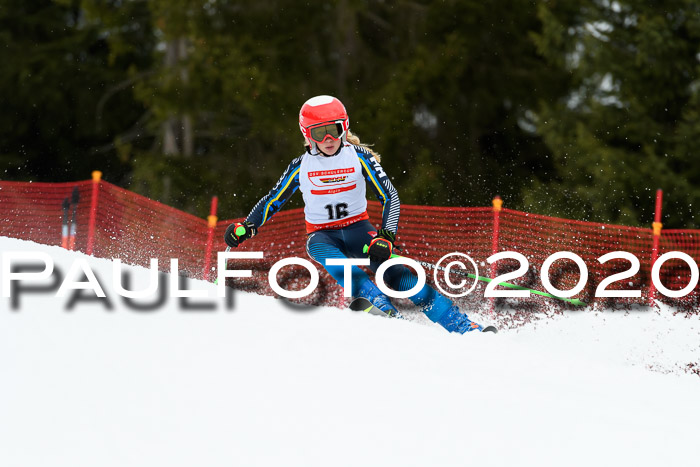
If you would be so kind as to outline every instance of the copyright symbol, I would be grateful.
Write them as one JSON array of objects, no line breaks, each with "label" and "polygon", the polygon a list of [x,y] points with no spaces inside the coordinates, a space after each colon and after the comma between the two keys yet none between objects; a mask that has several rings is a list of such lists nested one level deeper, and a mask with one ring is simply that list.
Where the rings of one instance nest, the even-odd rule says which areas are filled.
[{"label": "copyright symbol", "polygon": [[[443,256],[437,263],[433,273],[433,277],[436,285],[441,293],[454,298],[466,296],[474,290],[477,284],[478,269],[476,263],[468,255],[454,251]],[[444,279],[447,285],[451,289],[462,289],[466,284],[468,280],[464,279],[459,283],[455,285],[451,280],[449,275],[453,267],[458,266],[464,272],[454,272],[467,277],[467,268],[463,262],[459,259],[450,261],[446,266],[441,267],[442,262],[447,260],[453,256],[465,258],[470,262],[474,270],[474,281],[472,285],[467,291],[460,293],[452,293],[443,289],[438,281],[438,270],[444,271]]]}]

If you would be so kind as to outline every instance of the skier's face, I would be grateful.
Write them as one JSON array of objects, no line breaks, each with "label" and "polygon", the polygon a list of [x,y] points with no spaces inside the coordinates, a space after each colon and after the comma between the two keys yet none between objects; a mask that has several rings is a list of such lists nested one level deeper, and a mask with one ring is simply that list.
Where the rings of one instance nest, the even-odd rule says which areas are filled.
[{"label": "skier's face", "polygon": [[328,137],[321,143],[317,143],[318,147],[324,154],[328,155],[332,155],[336,153],[341,145],[341,141],[338,139],[333,139]]}]

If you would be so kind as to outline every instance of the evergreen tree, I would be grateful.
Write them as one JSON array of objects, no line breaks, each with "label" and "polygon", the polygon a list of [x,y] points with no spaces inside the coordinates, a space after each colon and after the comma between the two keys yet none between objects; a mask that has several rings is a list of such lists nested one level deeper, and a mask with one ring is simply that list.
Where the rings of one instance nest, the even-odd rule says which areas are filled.
[{"label": "evergreen tree", "polygon": [[102,31],[87,20],[78,1],[20,0],[3,0],[0,4],[0,29],[4,46],[0,48],[0,91],[3,96],[3,111],[0,115],[0,157],[5,163],[3,177],[25,180],[44,180],[59,181],[89,178],[91,170],[98,169],[113,172],[118,178],[129,170],[112,150],[106,157],[99,151],[100,147],[111,142],[112,136],[138,115],[140,106],[131,98],[112,101],[107,109],[100,105],[101,99],[111,86],[121,81],[126,74],[125,69],[110,61],[110,51]]},{"label": "evergreen tree", "polygon": [[490,9],[474,1],[426,2],[341,1],[304,7],[292,0],[260,1],[242,8],[238,2],[198,0],[148,0],[152,28],[159,42],[154,52],[151,73],[135,84],[136,96],[148,110],[147,133],[154,143],[148,150],[135,148],[127,155],[133,163],[133,188],[162,201],[202,213],[211,194],[220,194],[222,215],[244,215],[275,181],[288,162],[303,150],[297,126],[297,112],[303,101],[317,94],[333,94],[345,102],[351,114],[352,129],[380,152],[404,202],[449,205],[485,205],[494,194],[511,195],[512,206],[517,206],[515,197],[534,169],[549,167],[546,150],[527,119],[538,100],[557,93],[559,79],[537,54],[529,34],[540,26],[530,2],[502,2]]},{"label": "evergreen tree", "polygon": [[538,183],[525,192],[533,203],[543,202],[542,212],[607,222],[648,225],[653,219],[655,188],[665,189],[665,225],[681,227],[697,225],[700,221],[690,207],[700,202],[700,168],[694,153],[699,136],[698,115],[698,54],[700,50],[700,4],[694,0],[674,0],[661,3],[637,1],[614,2],[600,1],[548,1],[540,3],[539,14],[545,28],[536,38],[539,49],[555,68],[569,73],[569,91],[555,102],[544,102],[538,114],[537,127],[554,157],[556,174],[542,174]]},{"label": "evergreen tree", "polygon": [[507,206],[547,214],[635,224],[650,222],[655,188],[665,188],[667,219],[679,226],[698,224],[688,207],[698,203],[700,170],[693,157],[700,130],[698,71],[699,10],[696,0],[673,0],[661,6],[634,0],[623,3],[603,0],[495,1],[487,5],[471,0],[423,1],[343,0],[305,5],[291,0],[262,0],[244,3],[227,0],[1,0],[0,31],[7,46],[1,49],[0,89],[6,98],[0,133],[0,157],[8,163],[5,178],[56,180],[85,179],[93,168],[103,169],[108,180],[202,216],[213,193],[220,196],[222,217],[243,216],[274,182],[290,160],[304,151],[296,120],[301,103],[317,94],[332,94],[344,101],[351,115],[351,129],[383,155],[383,162],[404,202],[444,205],[488,205],[495,193],[504,197]]},{"label": "evergreen tree", "polygon": [[548,100],[563,91],[561,74],[553,73],[538,53],[530,36],[540,28],[533,3],[523,1],[498,1],[489,3],[461,0],[424,3],[425,18],[415,33],[399,40],[393,52],[400,59],[385,68],[386,83],[374,93],[372,113],[384,147],[392,159],[400,160],[408,175],[397,184],[411,189],[400,192],[408,202],[444,205],[489,205],[494,195],[501,194],[509,207],[520,207],[519,194],[523,184],[529,183],[533,171],[550,170],[551,164],[544,146],[531,121],[533,112],[540,100]]}]

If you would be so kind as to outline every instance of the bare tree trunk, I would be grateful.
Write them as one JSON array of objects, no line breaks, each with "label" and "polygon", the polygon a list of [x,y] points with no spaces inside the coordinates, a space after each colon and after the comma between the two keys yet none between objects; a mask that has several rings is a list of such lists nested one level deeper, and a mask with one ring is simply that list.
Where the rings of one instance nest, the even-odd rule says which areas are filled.
[{"label": "bare tree trunk", "polygon": [[163,123],[163,153],[166,155],[180,155],[179,147],[177,141],[177,119],[174,117],[170,117],[167,121]]},{"label": "bare tree trunk", "polygon": [[353,64],[356,59],[355,54],[357,50],[357,43],[356,36],[357,24],[356,11],[348,4],[347,0],[341,0],[338,5],[337,24],[338,37],[337,50],[340,55],[336,73],[339,96],[345,96],[347,92],[348,77],[351,72],[349,65]]},{"label": "bare tree trunk", "polygon": [[[181,133],[182,139],[181,144],[182,154],[186,157],[191,157],[194,152],[194,140],[192,120],[190,114],[185,114],[181,116]],[[178,39],[179,59],[184,60],[187,56],[187,50],[188,42],[186,38],[182,37]],[[182,86],[185,87],[189,82],[189,75],[186,66],[180,66],[180,75]]]},{"label": "bare tree trunk", "polygon": [[[194,133],[191,115],[185,114],[184,115],[172,116],[163,124],[163,153],[167,155],[182,155],[186,157],[191,157],[194,152]],[[179,76],[182,86],[186,86],[189,80],[189,76],[185,67],[181,66],[181,62],[187,58],[187,39],[183,37],[166,42],[165,65],[166,69],[176,72],[176,67],[180,66],[179,72]]]}]

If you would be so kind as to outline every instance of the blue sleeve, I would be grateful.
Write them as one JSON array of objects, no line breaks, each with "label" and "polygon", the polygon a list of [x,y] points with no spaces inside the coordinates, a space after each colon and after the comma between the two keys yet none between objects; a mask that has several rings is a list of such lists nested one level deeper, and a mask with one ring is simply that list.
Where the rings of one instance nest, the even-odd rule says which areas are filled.
[{"label": "blue sleeve", "polygon": [[382,214],[382,228],[389,230],[394,233],[397,232],[400,213],[400,202],[398,194],[385,172],[375,157],[364,148],[360,146],[354,146],[361,163],[364,176],[382,205],[383,209]]},{"label": "blue sleeve", "polygon": [[258,201],[248,216],[246,220],[252,222],[258,228],[262,225],[281,209],[299,187],[299,174],[302,157],[302,155],[291,162],[281,177],[268,194]]}]

